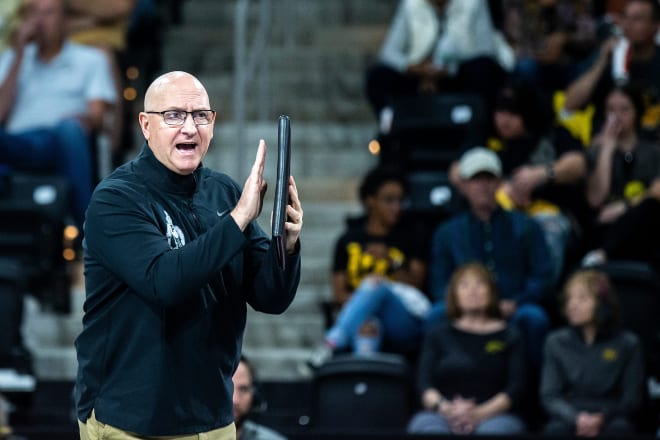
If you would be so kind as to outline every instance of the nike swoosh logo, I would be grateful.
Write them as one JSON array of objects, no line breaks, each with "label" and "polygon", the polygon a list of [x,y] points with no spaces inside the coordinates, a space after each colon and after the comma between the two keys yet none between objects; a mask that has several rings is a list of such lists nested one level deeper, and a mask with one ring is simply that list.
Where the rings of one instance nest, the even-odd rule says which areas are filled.
[{"label": "nike swoosh logo", "polygon": [[218,217],[222,217],[228,213],[230,211],[227,209],[221,212],[219,211],[216,211],[216,213]]}]

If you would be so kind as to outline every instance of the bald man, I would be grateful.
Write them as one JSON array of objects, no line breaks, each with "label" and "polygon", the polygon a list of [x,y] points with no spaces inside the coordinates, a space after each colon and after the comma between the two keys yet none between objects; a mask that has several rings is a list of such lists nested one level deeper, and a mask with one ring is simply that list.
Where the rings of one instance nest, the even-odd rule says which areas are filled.
[{"label": "bald man", "polygon": [[146,141],[137,157],[119,168],[100,183],[92,195],[85,224],[84,254],[86,294],[82,332],[76,342],[79,367],[75,392],[81,439],[86,440],[113,433],[113,440],[165,436],[169,439],[235,439],[232,405],[232,376],[238,363],[246,319],[246,303],[260,312],[281,314],[293,300],[300,277],[299,235],[302,227],[303,212],[294,179],[290,178],[286,249],[289,257],[282,271],[269,238],[254,221],[261,211],[266,184],[263,175],[267,145],[260,141],[253,166],[242,188],[226,175],[208,169],[201,164],[213,136],[215,114],[203,85],[193,76],[184,72],[170,72],[156,79],[147,90],[139,122]]}]

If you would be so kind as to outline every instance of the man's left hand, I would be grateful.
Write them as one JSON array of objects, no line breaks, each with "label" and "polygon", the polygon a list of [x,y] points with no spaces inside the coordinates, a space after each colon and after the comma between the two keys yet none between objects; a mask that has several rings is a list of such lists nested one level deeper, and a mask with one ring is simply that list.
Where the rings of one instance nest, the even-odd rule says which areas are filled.
[{"label": "man's left hand", "polygon": [[285,224],[285,228],[287,232],[286,237],[286,249],[288,253],[293,253],[296,249],[296,244],[300,235],[303,223],[303,212],[295,180],[292,175],[290,176],[289,185],[289,194],[290,204],[287,205],[287,220]]}]

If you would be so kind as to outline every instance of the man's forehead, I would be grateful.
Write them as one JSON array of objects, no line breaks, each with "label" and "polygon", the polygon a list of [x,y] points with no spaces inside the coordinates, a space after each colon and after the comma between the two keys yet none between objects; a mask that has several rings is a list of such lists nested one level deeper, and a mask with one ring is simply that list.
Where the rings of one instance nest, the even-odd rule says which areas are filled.
[{"label": "man's forehead", "polygon": [[145,108],[157,103],[162,104],[180,105],[176,101],[201,98],[208,103],[208,96],[204,87],[198,79],[191,75],[184,72],[172,72],[158,77],[149,87],[145,96]]}]

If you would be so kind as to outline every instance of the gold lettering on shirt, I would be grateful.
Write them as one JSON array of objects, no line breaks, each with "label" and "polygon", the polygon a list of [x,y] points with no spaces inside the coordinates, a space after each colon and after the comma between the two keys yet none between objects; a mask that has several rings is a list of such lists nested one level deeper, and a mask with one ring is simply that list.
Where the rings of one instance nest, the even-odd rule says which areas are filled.
[{"label": "gold lettering on shirt", "polygon": [[616,349],[612,348],[604,348],[602,352],[602,356],[603,360],[608,362],[615,361],[618,357],[618,353]]},{"label": "gold lettering on shirt", "polygon": [[371,243],[361,244],[357,242],[349,242],[346,247],[348,257],[348,261],[346,271],[348,284],[351,289],[355,289],[367,275],[375,274],[389,277],[390,278],[395,271],[403,266],[406,258],[403,252],[399,249],[393,246],[388,246],[383,243]]},{"label": "gold lettering on shirt", "polygon": [[506,346],[506,345],[505,341],[499,340],[490,340],[486,342],[485,347],[485,352],[489,354],[496,354],[501,352],[505,350]]}]

